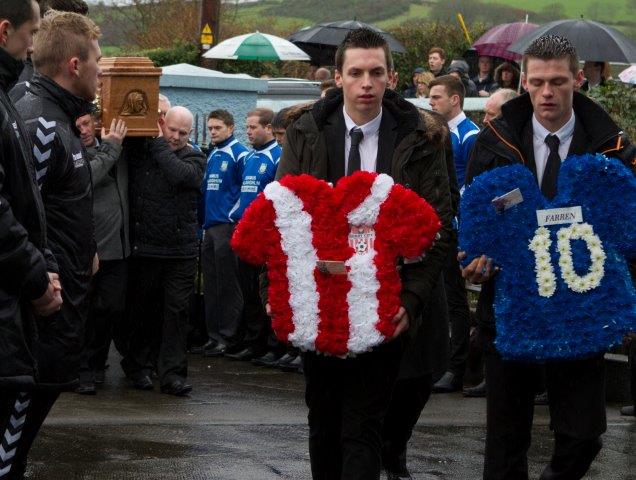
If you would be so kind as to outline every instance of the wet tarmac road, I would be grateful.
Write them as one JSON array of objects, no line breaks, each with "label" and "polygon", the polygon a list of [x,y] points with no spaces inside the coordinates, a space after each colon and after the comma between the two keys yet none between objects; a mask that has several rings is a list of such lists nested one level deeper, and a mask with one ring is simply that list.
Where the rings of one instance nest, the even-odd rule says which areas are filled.
[{"label": "wet tarmac road", "polygon": [[[303,400],[303,376],[221,359],[208,359],[192,356],[190,360],[190,379],[194,386],[192,396],[183,399],[160,394],[156,385],[154,393],[130,389],[113,357],[104,387],[93,397],[64,394],[54,408],[32,450],[28,478],[40,480],[157,480],[243,480],[310,479],[307,447],[306,409]],[[415,479],[480,479],[485,431],[485,401],[481,399],[463,399],[460,394],[434,395],[422,414],[410,445],[409,466]],[[604,448],[586,478],[598,480],[636,480],[636,420],[619,416],[616,405],[608,408],[608,431],[604,438]],[[547,407],[537,407],[530,458],[531,478],[537,478],[542,467],[549,459],[552,447],[548,423]]]}]

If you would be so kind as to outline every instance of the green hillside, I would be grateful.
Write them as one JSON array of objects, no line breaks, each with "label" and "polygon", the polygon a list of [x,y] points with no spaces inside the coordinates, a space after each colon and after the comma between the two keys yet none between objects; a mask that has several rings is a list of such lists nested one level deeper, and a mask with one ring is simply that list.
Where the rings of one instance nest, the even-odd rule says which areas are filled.
[{"label": "green hillside", "polygon": [[633,13],[636,9],[636,0],[610,0],[603,2],[596,0],[527,0],[523,2],[516,0],[394,0],[390,2],[383,0],[323,0],[317,5],[315,0],[264,0],[255,5],[236,6],[232,7],[237,18],[248,20],[266,17],[274,22],[273,26],[282,28],[297,23],[308,25],[319,22],[356,18],[361,21],[373,23],[382,28],[389,28],[397,26],[411,19],[426,19],[446,21],[455,21],[456,13],[461,12],[467,22],[480,22],[488,25],[514,21],[523,21],[527,13],[530,22],[543,23],[558,19],[583,17],[592,20],[600,21],[618,28],[632,37],[636,36],[636,21],[633,17]]}]

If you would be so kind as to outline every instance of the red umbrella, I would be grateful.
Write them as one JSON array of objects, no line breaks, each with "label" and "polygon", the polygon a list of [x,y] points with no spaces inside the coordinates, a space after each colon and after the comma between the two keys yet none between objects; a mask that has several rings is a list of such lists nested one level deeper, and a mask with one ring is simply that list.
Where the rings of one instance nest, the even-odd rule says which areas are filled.
[{"label": "red umbrella", "polygon": [[507,60],[517,61],[521,59],[521,55],[517,53],[509,51],[508,47],[522,37],[538,28],[538,25],[524,22],[515,22],[513,23],[501,24],[489,30],[480,37],[473,45],[480,56],[490,56],[503,58]]}]

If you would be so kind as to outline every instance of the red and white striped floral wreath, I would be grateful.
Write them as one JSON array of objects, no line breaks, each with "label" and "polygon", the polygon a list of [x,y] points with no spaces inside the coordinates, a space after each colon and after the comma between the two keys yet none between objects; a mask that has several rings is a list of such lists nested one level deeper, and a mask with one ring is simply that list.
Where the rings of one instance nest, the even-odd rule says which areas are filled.
[{"label": "red and white striped floral wreath", "polygon": [[245,262],[260,265],[267,264],[269,282],[268,299],[272,313],[272,325],[279,339],[287,341],[304,350],[311,350],[339,356],[365,352],[392,337],[395,327],[392,321],[400,306],[401,283],[397,267],[398,257],[410,258],[419,256],[430,247],[440,226],[439,218],[433,208],[414,192],[394,183],[389,175],[366,172],[358,172],[351,176],[342,178],[334,189],[326,182],[307,175],[285,177],[278,182],[271,182],[246,211],[232,238],[232,247]]}]

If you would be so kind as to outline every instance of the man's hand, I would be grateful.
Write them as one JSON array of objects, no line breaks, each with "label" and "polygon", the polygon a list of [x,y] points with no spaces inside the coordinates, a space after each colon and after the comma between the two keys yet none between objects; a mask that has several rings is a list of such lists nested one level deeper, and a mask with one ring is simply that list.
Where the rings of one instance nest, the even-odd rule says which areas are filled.
[{"label": "man's hand", "polygon": [[272,316],[271,307],[269,303],[270,302],[266,303],[265,308],[266,314],[270,317]]},{"label": "man's hand", "polygon": [[54,272],[48,272],[49,282],[54,285],[53,286],[56,292],[61,292],[62,289],[58,274]]},{"label": "man's hand", "polygon": [[95,253],[92,263],[91,275],[93,276],[98,272],[99,268],[99,258],[97,253]]},{"label": "man's hand", "polygon": [[478,93],[479,97],[489,97],[490,95],[490,93],[484,90],[480,90]]},{"label": "man's hand", "polygon": [[105,133],[105,129],[106,128],[102,127],[101,135],[102,141],[109,141],[116,144],[121,145],[127,133],[127,128],[126,124],[123,120],[119,119],[113,119],[108,134]]},{"label": "man's hand", "polygon": [[[493,260],[483,255],[472,260],[469,265],[462,270],[462,277],[474,284],[479,284],[484,283],[489,280],[499,271],[499,267],[493,267]],[[459,252],[458,256],[458,260],[462,260],[466,256],[465,252]]]},{"label": "man's hand", "polygon": [[392,318],[392,323],[396,325],[396,328],[393,335],[392,339],[396,338],[405,331],[409,328],[409,318],[404,307],[400,307],[396,315]]},{"label": "man's hand", "polygon": [[41,297],[31,302],[37,315],[44,316],[48,316],[60,310],[63,302],[61,295],[61,285],[59,281],[59,276],[55,273],[49,272],[49,283],[45,292]]}]

